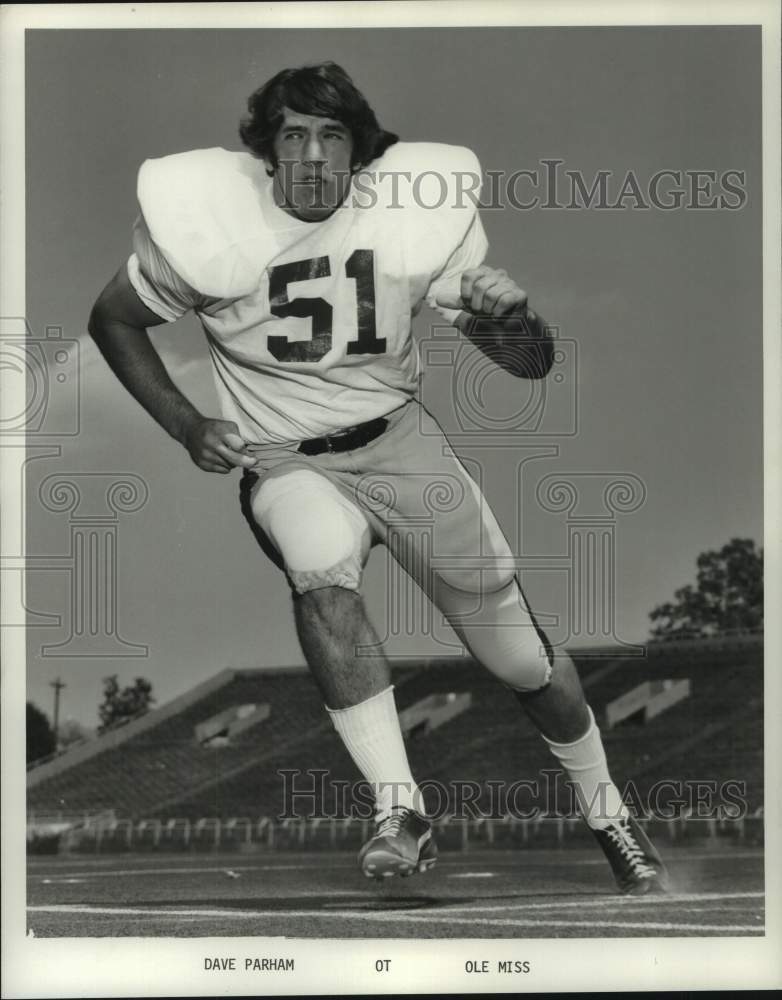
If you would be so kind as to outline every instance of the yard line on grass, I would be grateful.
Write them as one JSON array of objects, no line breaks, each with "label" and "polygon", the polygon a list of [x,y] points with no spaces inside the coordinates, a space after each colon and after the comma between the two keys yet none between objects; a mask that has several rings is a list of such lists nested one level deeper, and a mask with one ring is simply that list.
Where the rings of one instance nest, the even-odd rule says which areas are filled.
[{"label": "yard line on grass", "polygon": [[540,927],[581,928],[609,927],[626,929],[665,930],[682,930],[702,933],[713,932],[748,933],[759,934],[763,932],[763,928],[756,925],[717,925],[644,921],[607,920],[525,919],[480,917],[476,918],[462,917],[450,917],[446,910],[436,914],[425,914],[409,911],[403,914],[390,914],[373,912],[365,913],[364,917],[381,922],[403,921],[408,922],[437,923],[494,926],[508,926],[530,928]]},{"label": "yard line on grass", "polygon": [[[107,864],[109,859],[104,857],[71,862],[84,867],[64,873],[52,868],[49,863],[28,858],[28,877],[51,876],[61,877],[89,875],[95,877],[201,873],[221,872],[230,867],[237,871],[307,871],[320,865],[322,855],[315,861],[308,864],[298,863],[249,865],[195,866],[171,868],[160,868],[151,863],[149,867],[134,869],[107,869],[95,870],[94,866]],[[734,848],[729,851],[687,852],[686,856],[677,858],[675,853],[666,853],[666,860],[671,864],[707,861],[742,860],[764,858],[764,850]],[[512,860],[492,859],[489,864],[494,869],[518,868],[527,863],[549,866],[534,854],[542,849],[520,849]],[[462,868],[477,864],[474,855],[452,858],[441,854],[437,868]],[[573,858],[568,860],[568,866],[605,866],[605,859],[601,856],[586,858]],[[329,861],[328,870],[356,868],[355,862]],[[551,859],[552,864],[561,865],[561,852],[557,852],[557,859]]]},{"label": "yard line on grass", "polygon": [[452,914],[463,912],[471,913],[512,911],[522,907],[526,910],[581,908],[585,906],[614,907],[618,905],[623,907],[691,903],[713,902],[729,900],[750,899],[762,899],[765,895],[763,891],[753,892],[704,893],[680,894],[667,894],[640,896],[618,896],[608,893],[594,898],[574,900],[538,902],[519,902],[511,904],[500,904],[445,906],[438,908],[438,912]]},{"label": "yard line on grass", "polygon": [[733,924],[709,924],[644,921],[533,919],[452,917],[446,911],[435,914],[422,914],[408,911],[396,914],[349,910],[341,911],[289,911],[285,913],[278,911],[190,910],[163,910],[151,908],[105,907],[56,905],[52,906],[29,906],[28,911],[34,913],[56,913],[72,915],[129,916],[184,919],[274,919],[278,921],[282,918],[338,918],[390,923],[438,923],[527,928],[613,928],[654,931],[687,931],[695,933],[750,933],[758,936],[764,929],[755,925]]},{"label": "yard line on grass", "polygon": [[[96,915],[135,916],[141,917],[209,919],[220,918],[250,919],[292,917],[318,917],[331,919],[335,916],[343,916],[342,911],[324,910],[302,910],[290,911],[270,910],[196,909],[153,907],[122,907],[98,906],[87,904],[43,904],[27,906],[27,913],[47,913]],[[344,911],[359,919],[366,915],[366,910]]]},{"label": "yard line on grass", "polygon": [[[565,901],[531,902],[519,902],[512,904],[467,905],[441,906],[435,911],[426,912],[405,910],[399,917],[415,914],[442,920],[453,919],[459,921],[457,914],[498,913],[537,910],[561,910],[589,906],[608,907],[646,907],[657,905],[674,905],[690,903],[713,903],[734,900],[764,899],[764,892],[733,892],[729,893],[710,893],[676,894],[635,897],[602,896],[597,898]],[[87,904],[36,904],[28,907],[30,912],[77,912],[126,915],[173,915],[257,917],[274,915],[301,916],[363,916],[370,919],[393,918],[394,914],[368,910],[351,911],[328,909],[294,911],[270,910],[241,911],[234,909],[179,908],[175,910],[162,906],[155,908],[96,906]],[[368,892],[342,890],[341,894],[371,899],[381,898]],[[499,917],[486,919],[503,920]]]},{"label": "yard line on grass", "polygon": [[[229,866],[201,867],[158,868],[154,867],[139,869],[119,869],[92,871],[81,869],[74,872],[42,871],[28,872],[28,878],[53,877],[61,878],[72,877],[90,877],[101,878],[118,876],[125,877],[141,875],[166,875],[189,874],[224,873],[228,870]],[[230,870],[237,872],[246,871],[300,871],[308,870],[309,866],[291,864],[279,865],[256,865],[230,866]],[[329,868],[354,868],[356,865],[330,865]]]},{"label": "yard line on grass", "polygon": [[[106,869],[96,870],[89,865],[105,863],[105,858],[81,862],[85,867],[63,873],[57,869],[31,864],[27,878],[50,877],[93,877],[97,878],[118,876],[203,874],[224,872],[229,865],[203,867],[199,866],[160,868],[153,864],[146,868],[128,869]],[[668,854],[665,859],[670,863],[712,860],[717,861],[762,858],[765,852],[753,850],[743,851],[738,849],[730,852],[709,852],[702,855],[690,854],[680,859]],[[233,871],[309,871],[315,864],[273,864],[230,865]],[[524,856],[524,851],[520,848],[517,861],[492,861],[491,866],[496,869],[523,867],[524,863],[541,863],[532,856]],[[451,859],[441,856],[437,868],[461,868],[475,864],[475,859],[470,857]],[[604,857],[568,859],[567,866],[606,866]],[[354,862],[328,862],[328,870],[352,869],[356,867]],[[557,858],[557,865],[561,864],[561,858]]]},{"label": "yard line on grass", "polygon": [[[593,905],[647,906],[651,903],[673,905],[690,902],[721,902],[729,900],[763,898],[763,893],[705,893],[634,898],[626,897],[607,897],[599,899],[542,903],[525,903],[472,906],[445,906],[433,911],[408,910],[393,912],[361,909],[269,910],[252,910],[189,908],[95,906],[88,904],[44,904],[28,906],[28,912],[37,912],[129,916],[188,917],[197,919],[218,918],[250,919],[271,917],[282,918],[288,917],[362,919],[384,922],[418,920],[441,923],[445,922],[529,926],[601,926],[654,927],[658,929],[687,929],[698,927],[704,931],[729,926],[738,931],[759,930],[755,925],[717,925],[644,921],[605,921],[598,916],[586,921],[561,920],[542,916],[528,919],[497,916],[480,917],[476,914],[528,912],[532,910],[558,910]],[[457,916],[463,913],[471,916]]]},{"label": "yard line on grass", "polygon": [[464,879],[473,878],[490,878],[497,877],[498,873],[490,871],[486,872],[481,872],[470,871],[466,872],[458,872],[450,874],[446,877],[451,878],[460,878]]},{"label": "yard line on grass", "polygon": [[[665,861],[671,864],[679,863],[686,864],[705,861],[744,860],[764,857],[764,851],[757,851],[753,850],[743,851],[735,849],[727,852],[710,851],[701,853],[690,853],[683,857],[678,858],[669,851],[665,851]],[[607,863],[602,855],[591,858],[572,859],[567,864],[577,866],[603,866]],[[515,866],[516,862],[508,862],[507,866]],[[519,848],[520,855],[524,848]],[[535,859],[530,859],[532,863]]]}]

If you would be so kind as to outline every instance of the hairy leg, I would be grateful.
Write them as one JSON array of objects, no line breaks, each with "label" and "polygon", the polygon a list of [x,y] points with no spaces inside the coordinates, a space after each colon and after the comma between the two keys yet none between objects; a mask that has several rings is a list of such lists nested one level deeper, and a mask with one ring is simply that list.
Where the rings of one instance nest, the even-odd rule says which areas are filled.
[{"label": "hairy leg", "polygon": [[[336,730],[361,773],[374,789],[378,817],[388,816],[396,806],[415,808],[420,814],[424,812],[424,803],[410,770],[390,681],[390,668],[358,593],[339,587],[325,587],[309,591],[295,598],[295,616],[300,641],[312,674],[320,689]],[[370,647],[373,655],[361,654],[360,647]]]},{"label": "hairy leg", "polygon": [[378,819],[389,820],[395,807],[423,811],[420,792],[410,771],[390,679],[390,669],[374,630],[369,621],[358,589],[372,540],[370,526],[363,512],[328,479],[313,470],[297,465],[262,481],[250,499],[250,515],[278,555],[294,592],[294,616],[301,647],[336,731],[357,768],[374,792]]},{"label": "hairy leg", "polygon": [[[388,688],[390,684],[390,669],[376,633],[367,616],[362,597],[357,592],[334,586],[315,589],[294,597],[294,611],[298,637],[311,672],[329,709],[341,709],[358,704]],[[371,656],[358,652],[361,647],[371,647]]]}]

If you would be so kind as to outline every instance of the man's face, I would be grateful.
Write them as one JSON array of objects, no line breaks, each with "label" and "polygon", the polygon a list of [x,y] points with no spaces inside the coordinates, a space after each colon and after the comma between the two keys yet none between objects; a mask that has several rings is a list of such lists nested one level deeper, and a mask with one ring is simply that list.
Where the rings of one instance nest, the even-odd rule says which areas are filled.
[{"label": "man's face", "polygon": [[315,222],[326,218],[333,213],[347,195],[350,184],[350,169],[353,144],[349,129],[337,120],[302,114],[285,107],[283,121],[274,140],[274,150],[277,162],[274,172],[275,197],[279,205],[290,214],[305,221]]}]

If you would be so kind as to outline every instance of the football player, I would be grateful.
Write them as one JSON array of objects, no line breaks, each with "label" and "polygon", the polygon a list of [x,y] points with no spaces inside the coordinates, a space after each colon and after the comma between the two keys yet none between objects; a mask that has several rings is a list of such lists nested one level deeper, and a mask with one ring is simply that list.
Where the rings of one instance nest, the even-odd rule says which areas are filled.
[{"label": "football player", "polygon": [[[436,862],[436,848],[424,803],[408,763],[386,660],[359,593],[363,568],[373,545],[384,543],[441,610],[474,658],[510,688],[574,783],[586,821],[603,847],[622,891],[639,894],[663,886],[665,875],[660,857],[625,807],[609,774],[601,738],[570,658],[553,652],[537,625],[513,571],[513,554],[479,490],[449,446],[436,422],[416,399],[420,368],[411,335],[412,318],[425,301],[501,366],[522,379],[544,378],[552,364],[553,346],[524,289],[504,271],[485,264],[488,245],[474,199],[464,196],[464,177],[480,177],[479,162],[467,148],[401,141],[380,126],[369,104],[340,66],[328,63],[280,72],[251,95],[240,133],[249,153],[207,148],[148,161],[140,169],[133,253],[96,300],[89,330],[119,380],[203,470],[223,474],[242,468],[241,505],[261,546],[283,572],[291,589],[297,635],[332,722],[360,772],[376,792],[376,830],[358,857],[365,875],[378,878],[424,870]],[[221,416],[201,414],[173,384],[148,336],[146,328],[174,320],[195,310],[209,342]]]}]

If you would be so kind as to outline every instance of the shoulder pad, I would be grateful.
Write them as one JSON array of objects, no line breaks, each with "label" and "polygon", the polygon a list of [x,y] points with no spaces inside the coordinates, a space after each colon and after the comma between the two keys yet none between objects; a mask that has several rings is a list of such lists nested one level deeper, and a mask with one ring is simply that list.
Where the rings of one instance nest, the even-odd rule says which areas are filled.
[{"label": "shoulder pad", "polygon": [[151,236],[176,272],[190,285],[203,294],[222,298],[239,297],[254,291],[264,262],[274,254],[274,242],[263,219],[259,194],[263,185],[269,183],[262,163],[246,153],[230,152],[220,147],[181,153],[145,161],[139,171],[137,193],[140,206]]},{"label": "shoulder pad", "polygon": [[443,267],[455,249],[460,245],[477,213],[482,175],[479,161],[472,151],[464,147],[432,143],[400,143],[392,145],[380,158],[369,164],[360,180],[362,189],[372,195],[372,206],[388,217],[388,223],[405,241],[407,259],[411,269],[420,273],[435,273]]},{"label": "shoulder pad", "polygon": [[[367,168],[382,203],[384,196],[391,198],[392,187],[384,176],[395,172],[401,176],[397,184],[399,200],[406,208],[428,206],[427,210],[433,210],[437,207],[462,211],[469,215],[474,214],[480,190],[481,168],[477,156],[469,148],[436,143],[407,143],[399,142],[390,147],[382,156],[371,163]],[[472,198],[467,192],[473,191]]]},{"label": "shoulder pad", "polygon": [[478,159],[474,152],[466,147],[440,143],[419,143],[397,142],[391,146],[378,158],[368,166],[372,169],[391,169],[406,170],[416,173],[437,170],[447,173],[454,173],[462,171],[470,171],[479,172],[480,168]]}]

